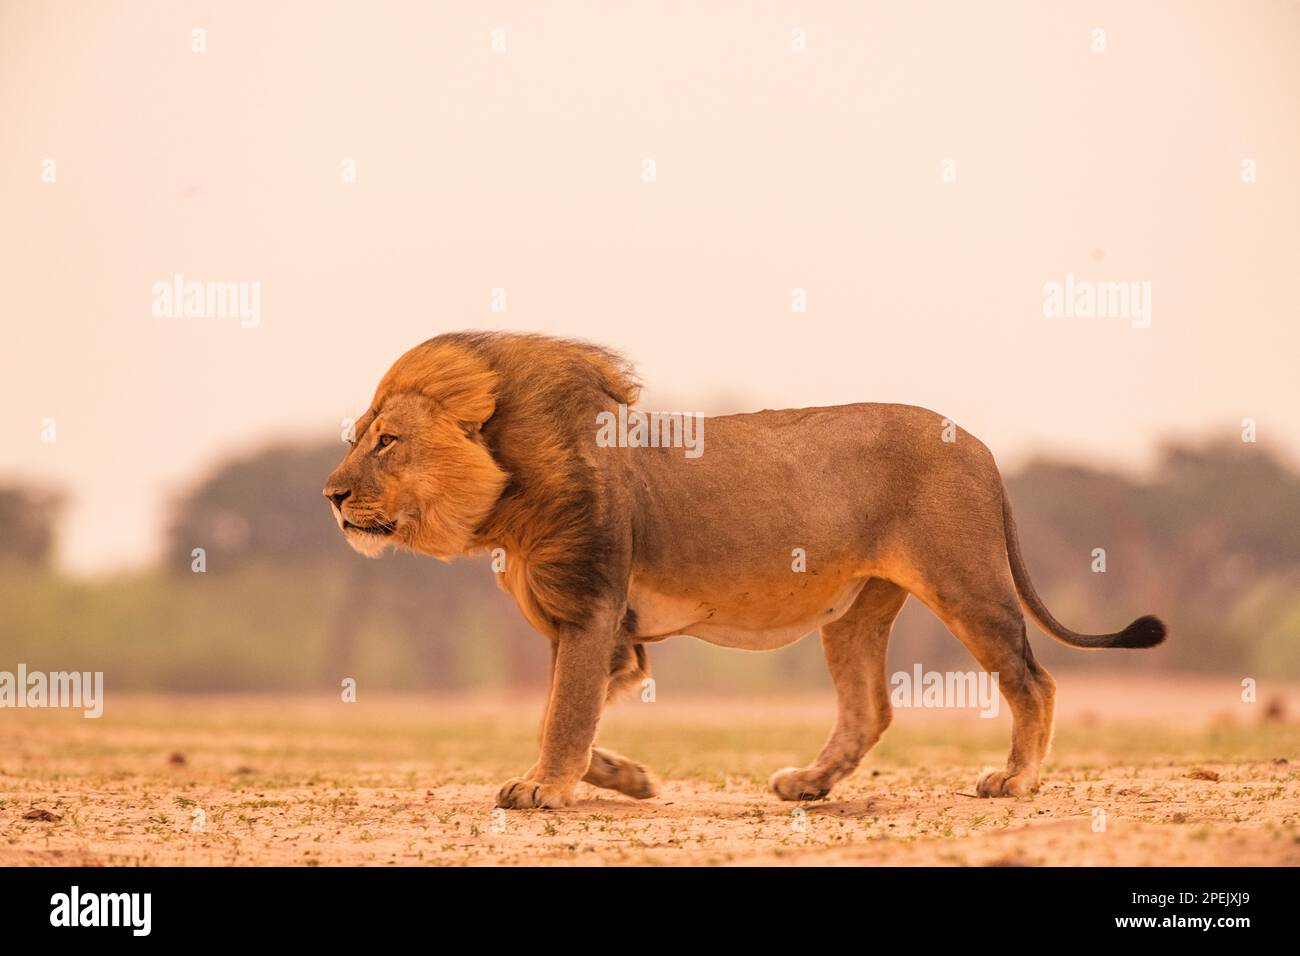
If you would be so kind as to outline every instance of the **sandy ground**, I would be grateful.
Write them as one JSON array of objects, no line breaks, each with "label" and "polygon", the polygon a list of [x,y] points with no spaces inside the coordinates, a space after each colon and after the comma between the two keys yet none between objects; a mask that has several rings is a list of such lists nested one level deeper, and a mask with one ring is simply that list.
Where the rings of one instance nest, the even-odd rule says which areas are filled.
[{"label": "sandy ground", "polygon": [[763,786],[773,769],[810,761],[831,726],[833,699],[627,702],[614,707],[602,728],[601,743],[648,763],[664,781],[659,796],[641,803],[582,785],[579,803],[562,811],[494,812],[492,800],[500,783],[533,762],[540,698],[366,697],[351,705],[324,698],[113,697],[99,721],[57,711],[0,710],[0,865],[205,865],[790,864],[833,865],[1294,865],[1300,863],[1300,700],[1294,689],[1262,689],[1259,704],[1242,704],[1234,680],[1061,677],[1056,742],[1040,792],[1028,798],[984,800],[972,796],[980,768],[1003,763],[1009,740],[1009,718],[981,719],[973,712],[898,710],[894,726],[857,772],[822,802],[785,805]]}]

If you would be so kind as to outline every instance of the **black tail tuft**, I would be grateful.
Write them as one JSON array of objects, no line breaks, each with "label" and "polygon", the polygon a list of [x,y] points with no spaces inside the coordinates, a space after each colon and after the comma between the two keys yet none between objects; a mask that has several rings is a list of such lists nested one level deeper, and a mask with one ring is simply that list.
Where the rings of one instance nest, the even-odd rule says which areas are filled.
[{"label": "black tail tuft", "polygon": [[1149,615],[1138,618],[1117,635],[1117,641],[1110,646],[1120,648],[1149,648],[1159,645],[1165,640],[1167,633],[1167,627],[1159,618]]}]

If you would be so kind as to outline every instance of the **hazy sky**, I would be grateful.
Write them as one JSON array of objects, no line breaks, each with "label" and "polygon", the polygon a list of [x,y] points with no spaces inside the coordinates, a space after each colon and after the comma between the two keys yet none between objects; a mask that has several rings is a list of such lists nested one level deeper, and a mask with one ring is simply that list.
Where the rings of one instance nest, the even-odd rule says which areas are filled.
[{"label": "hazy sky", "polygon": [[[923,403],[983,437],[1006,466],[1038,450],[1140,466],[1165,436],[1237,436],[1243,416],[1257,419],[1261,444],[1291,458],[1300,436],[1296,364],[1300,349],[1300,136],[1297,119],[1300,7],[1293,3],[841,3],[516,4],[15,2],[0,4],[0,178],[8,195],[0,251],[5,310],[0,367],[0,475],[54,484],[70,494],[61,558],[68,568],[103,571],[149,560],[169,501],[221,458],[272,439],[336,440],[341,418],[362,412],[381,373],[404,348],[442,331],[469,327],[535,330],[597,339],[635,358],[649,386],[646,405],[776,407],[872,400]],[[178,274],[195,281],[261,283],[260,325],[243,329],[238,318],[155,316],[153,286]],[[1044,283],[1077,280],[1150,282],[1151,326],[1137,329],[1128,317],[1046,317]],[[506,312],[491,311],[493,288],[506,290]],[[807,312],[791,311],[795,289],[806,289]],[[57,440],[42,442],[43,420],[54,419]]]}]

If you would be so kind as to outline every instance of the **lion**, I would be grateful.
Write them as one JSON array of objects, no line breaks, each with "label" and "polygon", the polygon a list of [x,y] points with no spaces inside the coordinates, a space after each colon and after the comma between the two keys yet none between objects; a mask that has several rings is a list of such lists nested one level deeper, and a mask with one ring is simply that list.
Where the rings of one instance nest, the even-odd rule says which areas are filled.
[{"label": "lion", "polygon": [[819,800],[855,769],[891,723],[885,654],[893,623],[909,595],[924,603],[997,681],[1014,721],[1007,766],[980,774],[975,787],[982,797],[1017,797],[1036,790],[1053,729],[1054,680],[1036,661],[1027,638],[1024,611],[1055,640],[1079,648],[1150,648],[1163,642],[1167,628],[1157,617],[1142,616],[1115,634],[1081,634],[1057,622],[1030,583],[1001,473],[985,444],[934,411],[900,404],[864,404],[749,413],[703,419],[707,443],[695,458],[668,443],[647,447],[597,441],[598,423],[636,404],[640,388],[629,362],[611,350],[583,342],[529,334],[466,332],[436,336],[402,355],[382,378],[345,457],[323,488],[335,519],[353,549],[372,557],[393,545],[442,559],[484,551],[506,556],[498,580],[551,647],[550,679],[537,763],[500,787],[496,806],[513,809],[565,807],[580,781],[642,799],[655,795],[657,783],[643,765],[593,744],[604,705],[648,676],[646,646],[682,634],[734,649],[775,650],[818,630],[839,705],[834,729],[811,765],[777,770],[769,786],[783,801]]}]

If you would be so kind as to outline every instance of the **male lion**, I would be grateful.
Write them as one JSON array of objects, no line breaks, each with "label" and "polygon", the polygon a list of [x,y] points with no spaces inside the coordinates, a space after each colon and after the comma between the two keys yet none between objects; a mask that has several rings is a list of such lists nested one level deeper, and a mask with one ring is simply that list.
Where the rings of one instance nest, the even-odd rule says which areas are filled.
[{"label": "male lion", "polygon": [[[852,771],[889,725],[891,712],[884,661],[892,623],[910,593],[929,607],[998,681],[1015,719],[1007,768],[983,773],[976,786],[980,796],[1017,796],[1035,789],[1052,730],[1054,681],[1031,654],[1021,606],[1057,641],[1083,648],[1147,648],[1165,639],[1165,625],[1147,615],[1115,634],[1087,635],[1068,630],[1052,616],[1029,582],[1003,482],[990,451],[978,440],[925,408],[877,404],[762,412],[706,419],[706,452],[694,458],[673,447],[599,447],[598,415],[635,402],[639,391],[628,363],[608,350],[585,343],[521,334],[461,333],[438,336],[406,352],[388,371],[356,428],[357,439],[324,487],[340,527],[355,550],[375,557],[390,543],[440,558],[500,548],[507,555],[500,581],[552,648],[551,680],[537,764],[501,787],[496,805],[512,809],[569,805],[579,780],[644,799],[656,790],[643,766],[592,745],[603,706],[618,690],[636,685],[648,674],[644,645],[684,633],[718,645],[756,650],[779,648],[818,628],[840,706],[836,726],[813,764],[777,771],[769,785],[782,800],[818,799]],[[791,556],[798,547],[807,558],[802,574]]]}]

